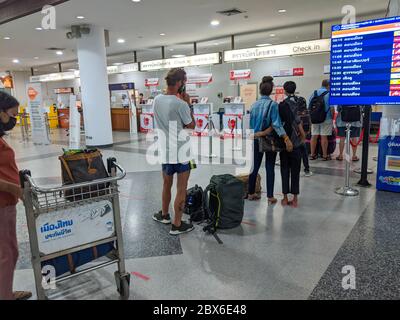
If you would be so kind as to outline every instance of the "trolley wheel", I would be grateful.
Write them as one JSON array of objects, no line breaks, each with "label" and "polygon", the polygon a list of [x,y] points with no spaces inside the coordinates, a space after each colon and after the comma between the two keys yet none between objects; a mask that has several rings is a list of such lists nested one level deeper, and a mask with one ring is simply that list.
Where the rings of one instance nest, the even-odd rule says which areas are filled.
[{"label": "trolley wheel", "polygon": [[127,300],[129,299],[130,291],[130,274],[121,275],[118,271],[116,272],[115,273],[115,277],[117,286],[117,290],[123,300]]}]

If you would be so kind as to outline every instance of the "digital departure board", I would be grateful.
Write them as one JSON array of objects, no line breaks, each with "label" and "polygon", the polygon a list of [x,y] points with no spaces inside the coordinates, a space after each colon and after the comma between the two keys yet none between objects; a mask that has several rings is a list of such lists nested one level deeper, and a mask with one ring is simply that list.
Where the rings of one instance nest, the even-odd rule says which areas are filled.
[{"label": "digital departure board", "polygon": [[400,17],[389,18],[369,21],[346,25],[337,25],[332,27],[331,56],[331,84],[330,105],[400,105]]}]

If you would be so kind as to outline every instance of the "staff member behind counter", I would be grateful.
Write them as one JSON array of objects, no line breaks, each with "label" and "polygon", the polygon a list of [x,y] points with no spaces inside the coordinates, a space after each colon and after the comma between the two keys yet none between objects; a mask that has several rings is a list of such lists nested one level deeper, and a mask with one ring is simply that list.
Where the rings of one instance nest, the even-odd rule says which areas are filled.
[{"label": "staff member behind counter", "polygon": [[22,199],[23,195],[22,189],[19,185],[19,173],[15,159],[15,154],[12,148],[6,142],[3,138],[6,132],[12,130],[16,124],[16,117],[18,113],[19,102],[11,96],[3,92],[0,92],[0,300],[24,300],[28,299],[33,295],[29,292],[12,292],[14,273],[18,257],[18,245],[16,233],[16,206],[19,199]]}]

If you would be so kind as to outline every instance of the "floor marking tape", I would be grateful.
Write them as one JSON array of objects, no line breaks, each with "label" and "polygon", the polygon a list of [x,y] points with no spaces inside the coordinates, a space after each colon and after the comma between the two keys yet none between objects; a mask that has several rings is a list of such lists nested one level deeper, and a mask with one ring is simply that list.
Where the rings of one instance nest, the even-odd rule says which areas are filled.
[{"label": "floor marking tape", "polygon": [[150,279],[150,278],[138,272],[131,272],[131,274],[146,281],[149,281]]}]

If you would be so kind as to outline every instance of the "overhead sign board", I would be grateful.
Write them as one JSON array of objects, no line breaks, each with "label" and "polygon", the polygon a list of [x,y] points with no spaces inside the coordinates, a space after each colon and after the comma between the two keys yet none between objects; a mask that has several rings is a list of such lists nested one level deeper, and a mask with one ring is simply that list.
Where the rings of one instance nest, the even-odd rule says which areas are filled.
[{"label": "overhead sign board", "polygon": [[319,40],[309,41],[286,44],[272,46],[251,48],[245,49],[226,51],[224,53],[224,62],[235,62],[253,60],[289,56],[309,54],[317,54],[331,51],[330,50],[330,39],[323,39]]},{"label": "overhead sign board", "polygon": [[140,65],[140,71],[152,71],[166,69],[194,66],[208,65],[217,64],[221,63],[221,53],[211,53],[209,54],[195,55],[186,57],[156,60],[141,62]]},{"label": "overhead sign board", "polygon": [[[77,71],[65,72],[56,73],[34,76],[30,76],[30,82],[50,82],[55,81],[72,80],[80,77],[80,70],[75,70]],[[115,74],[133,72],[139,71],[139,63],[133,63],[129,64],[126,64],[118,66],[107,66],[107,75]]]}]

